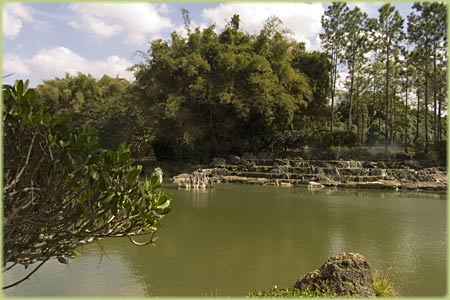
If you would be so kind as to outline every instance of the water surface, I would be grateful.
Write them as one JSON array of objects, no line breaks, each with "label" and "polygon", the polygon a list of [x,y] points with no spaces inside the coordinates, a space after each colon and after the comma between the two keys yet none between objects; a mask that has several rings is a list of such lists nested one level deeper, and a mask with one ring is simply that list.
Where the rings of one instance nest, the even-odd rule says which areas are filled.
[{"label": "water surface", "polygon": [[[255,289],[268,289],[275,285],[291,288],[297,279],[307,272],[320,267],[327,258],[343,252],[359,252],[367,258],[373,270],[388,272],[401,296],[440,296],[446,294],[447,249],[446,216],[447,206],[446,195],[409,192],[397,192],[373,190],[345,190],[329,189],[313,191],[302,188],[288,188],[265,186],[218,184],[213,189],[199,190],[179,190],[171,185],[165,188],[174,195],[172,212],[164,218],[156,248],[150,246],[142,247],[134,246],[126,239],[110,239],[102,241],[101,247],[95,244],[82,248],[83,256],[71,261],[68,266],[53,262],[48,263],[29,280],[15,288],[6,291],[6,295],[49,296],[55,295],[120,296],[242,296]],[[8,282],[26,273],[15,271],[4,276],[4,283]]]}]

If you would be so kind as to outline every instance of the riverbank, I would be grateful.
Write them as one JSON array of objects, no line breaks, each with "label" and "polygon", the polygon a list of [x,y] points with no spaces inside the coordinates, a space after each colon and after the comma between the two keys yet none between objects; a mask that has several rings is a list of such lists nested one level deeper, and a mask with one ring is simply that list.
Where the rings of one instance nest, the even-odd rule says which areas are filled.
[{"label": "riverbank", "polygon": [[314,160],[292,159],[242,159],[236,156],[232,156],[227,159],[216,158],[208,165],[187,166],[183,173],[173,177],[173,181],[183,188],[185,180],[194,172],[199,172],[211,178],[215,182],[268,185],[273,185],[285,187],[298,186],[318,189],[326,187],[353,188],[388,189],[401,190],[415,190],[445,193],[447,189],[447,170],[445,164],[440,162],[423,160],[386,160],[368,161],[346,160]]}]

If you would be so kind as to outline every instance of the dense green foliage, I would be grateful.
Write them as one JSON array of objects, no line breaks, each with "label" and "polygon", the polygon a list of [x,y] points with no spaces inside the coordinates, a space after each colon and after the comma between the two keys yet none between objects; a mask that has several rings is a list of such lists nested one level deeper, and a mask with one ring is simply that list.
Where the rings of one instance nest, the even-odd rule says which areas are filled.
[{"label": "dense green foliage", "polygon": [[66,257],[72,257],[77,246],[106,237],[129,237],[135,244],[134,236],[148,236],[144,243],[155,243],[154,235],[160,226],[160,219],[170,211],[170,195],[159,190],[160,184],[157,176],[152,176],[149,180],[139,178],[142,168],[133,164],[130,151],[123,143],[115,150],[100,149],[95,131],[87,128],[74,126],[65,114],[56,112],[37,99],[35,89],[27,89],[28,82],[17,81],[14,86],[3,85],[3,134],[4,148],[3,225],[3,265],[7,270],[17,265],[27,266],[36,262],[41,262],[36,268],[55,256],[61,262],[67,262]]},{"label": "dense green foliage", "polygon": [[182,10],[187,36],[173,32],[168,40],[157,39],[152,41],[147,52],[141,52],[143,61],[131,67],[135,75],[135,81],[129,82],[123,79],[105,76],[97,80],[88,75],[80,74],[46,81],[37,88],[38,95],[56,110],[67,111],[75,125],[87,124],[97,129],[101,147],[113,149],[122,142],[129,144],[135,157],[143,157],[155,154],[159,161],[208,162],[213,158],[233,155],[268,153],[279,155],[300,150],[307,146],[321,157],[343,147],[376,147],[401,146],[405,152],[426,157],[430,151],[436,154],[428,157],[445,158],[445,153],[439,145],[447,143],[447,100],[446,5],[439,3],[415,3],[412,12],[405,21],[393,4],[381,5],[377,18],[370,18],[357,7],[351,8],[345,3],[332,3],[322,18],[323,33],[319,34],[323,51],[306,51],[303,43],[294,40],[277,17],[268,18],[259,34],[250,34],[241,30],[239,16],[235,14],[220,33],[213,25],[203,29],[191,27],[188,10]]},{"label": "dense green foliage", "polygon": [[[327,68],[327,63],[319,54],[305,55],[303,44],[293,41],[282,27],[281,21],[276,18],[268,19],[258,36],[242,32],[239,28],[239,18],[236,14],[229,24],[221,33],[217,34],[212,26],[203,30],[197,29],[189,33],[187,39],[174,32],[170,41],[156,40],[152,42],[148,54],[147,62],[134,66],[136,78],[136,96],[147,109],[146,113],[157,120],[155,150],[157,157],[163,159],[187,159],[191,158],[206,159],[231,153],[256,152],[275,148],[275,138],[289,131],[302,128],[307,107],[325,108],[320,74],[324,72],[319,67]],[[309,78],[300,70],[317,61],[321,63],[315,66],[317,74]]]},{"label": "dense green foliage", "polygon": [[132,86],[127,80],[120,78],[112,78],[105,75],[98,80],[89,75],[79,73],[75,76],[67,75],[63,78],[56,78],[52,80],[47,80],[37,86],[36,90],[38,97],[55,110],[68,114],[74,126],[88,126],[96,129],[99,136],[99,142],[102,147],[110,149],[116,149],[120,143],[127,143],[131,148],[134,154],[140,156],[144,155],[152,139],[148,126],[150,120],[146,120],[131,96],[132,92]]}]

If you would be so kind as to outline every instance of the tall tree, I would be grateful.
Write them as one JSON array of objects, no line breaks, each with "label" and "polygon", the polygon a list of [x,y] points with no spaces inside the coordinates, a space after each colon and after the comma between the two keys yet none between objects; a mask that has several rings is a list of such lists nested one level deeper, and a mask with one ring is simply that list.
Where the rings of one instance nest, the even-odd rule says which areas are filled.
[{"label": "tall tree", "polygon": [[365,55],[369,50],[367,47],[368,36],[367,35],[367,29],[366,25],[368,18],[367,14],[361,11],[359,7],[355,6],[353,10],[348,10],[344,15],[344,28],[343,26],[344,33],[342,37],[343,47],[343,55],[342,60],[347,66],[349,73],[349,102],[348,125],[348,130],[350,131],[352,127],[352,112],[354,96],[355,79],[366,60]]},{"label": "tall tree", "polygon": [[336,87],[338,76],[338,65],[341,58],[342,48],[343,50],[342,38],[344,31],[344,16],[348,10],[347,4],[343,2],[333,2],[329,7],[321,19],[322,26],[324,33],[320,34],[321,44],[331,62],[331,69],[329,73],[331,108],[331,119],[330,130],[333,131],[334,121],[334,107],[336,92]]},{"label": "tall tree", "polygon": [[377,28],[377,35],[378,37],[377,42],[380,46],[381,52],[385,60],[385,138],[385,153],[388,153],[388,144],[389,138],[388,133],[389,121],[390,87],[390,65],[393,54],[401,49],[401,45],[405,35],[403,31],[403,23],[404,21],[399,12],[395,7],[390,4],[385,4],[379,8],[379,14]]},{"label": "tall tree", "polygon": [[424,2],[422,3],[414,3],[413,8],[414,11],[408,16],[408,33],[409,41],[415,45],[414,53],[416,61],[421,63],[415,67],[420,70],[423,75],[425,83],[424,90],[424,123],[425,131],[424,135],[425,139],[425,152],[429,151],[429,124],[428,120],[429,98],[430,89],[432,91],[433,101],[433,143],[439,139],[439,122],[441,117],[437,107],[443,103],[438,103],[439,87],[443,85],[437,81],[443,78],[438,76],[439,72],[438,67],[446,64],[439,63],[446,60],[446,24],[447,10],[445,5],[441,3],[436,3]]}]

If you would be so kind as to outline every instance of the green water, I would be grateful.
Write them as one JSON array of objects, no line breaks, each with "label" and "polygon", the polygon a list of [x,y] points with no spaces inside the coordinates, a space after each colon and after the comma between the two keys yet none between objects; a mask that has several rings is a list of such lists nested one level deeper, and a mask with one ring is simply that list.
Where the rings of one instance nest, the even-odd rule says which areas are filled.
[{"label": "green water", "polygon": [[[163,220],[164,226],[160,231],[156,249],[150,246],[142,247],[134,246],[126,239],[112,239],[101,242],[102,248],[95,244],[82,248],[83,256],[71,261],[68,266],[53,262],[48,263],[29,280],[15,288],[7,290],[6,295],[20,295],[49,296],[53,295],[120,296],[244,296],[250,291],[256,289],[268,289],[275,285],[291,287],[301,275],[319,267],[330,256],[345,252],[358,252],[366,256],[373,270],[388,271],[398,290],[402,296],[438,296],[446,294],[447,248],[446,216],[447,208],[446,195],[366,190],[326,190],[314,191],[298,188],[220,184],[211,189],[203,190],[178,190],[173,185],[165,188],[173,193],[172,212]],[[25,273],[20,270],[5,273],[3,282],[7,283]]]}]

